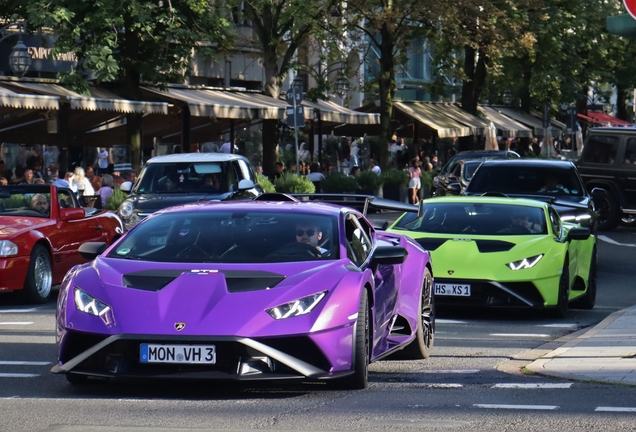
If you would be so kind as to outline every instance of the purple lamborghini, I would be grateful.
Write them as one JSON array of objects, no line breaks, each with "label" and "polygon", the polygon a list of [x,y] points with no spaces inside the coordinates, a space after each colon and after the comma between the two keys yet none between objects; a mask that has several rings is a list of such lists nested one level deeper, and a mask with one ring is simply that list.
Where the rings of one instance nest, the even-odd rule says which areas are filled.
[{"label": "purple lamborghini", "polygon": [[97,258],[92,262],[74,267],[65,277],[60,290],[57,308],[58,363],[51,372],[64,374],[74,384],[90,377],[125,378],[177,377],[234,380],[269,380],[332,381],[338,388],[361,389],[368,385],[368,364],[395,353],[403,358],[428,359],[433,345],[435,324],[430,255],[407,236],[376,231],[363,214],[353,209],[332,204],[298,201],[285,196],[280,201],[209,202],[173,207],[153,214],[109,247],[104,243],[86,243],[79,248],[85,257]]}]

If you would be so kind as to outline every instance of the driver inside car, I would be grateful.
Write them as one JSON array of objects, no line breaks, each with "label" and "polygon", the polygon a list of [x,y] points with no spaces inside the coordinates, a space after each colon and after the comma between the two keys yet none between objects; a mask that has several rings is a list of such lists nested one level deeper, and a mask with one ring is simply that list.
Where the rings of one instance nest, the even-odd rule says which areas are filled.
[{"label": "driver inside car", "polygon": [[520,226],[526,229],[531,233],[542,233],[542,227],[538,224],[534,223],[529,220],[529,216],[524,210],[518,209],[512,212],[511,219],[511,227]]},{"label": "driver inside car", "polygon": [[322,254],[326,253],[327,249],[320,247],[319,243],[323,236],[323,234],[319,227],[315,224],[309,223],[297,223],[295,233],[297,242],[307,244],[314,247]]},{"label": "driver inside car", "polygon": [[31,198],[30,208],[39,212],[47,216],[49,212],[49,205],[48,201],[44,195],[40,194],[36,194]]}]

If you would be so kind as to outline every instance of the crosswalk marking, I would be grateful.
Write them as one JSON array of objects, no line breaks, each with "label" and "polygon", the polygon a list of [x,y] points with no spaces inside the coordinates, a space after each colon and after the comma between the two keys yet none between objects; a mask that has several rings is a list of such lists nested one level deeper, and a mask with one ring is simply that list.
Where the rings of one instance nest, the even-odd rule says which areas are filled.
[{"label": "crosswalk marking", "polygon": [[436,323],[443,324],[465,324],[467,323],[466,321],[447,319],[442,319],[436,318],[435,321]]},{"label": "crosswalk marking", "polygon": [[559,408],[559,406],[545,405],[516,405],[494,404],[474,404],[474,406],[479,408],[494,409],[508,409],[531,410],[554,410]]},{"label": "crosswalk marking", "polygon": [[0,373],[0,378],[31,378],[40,376],[40,374],[17,373]]},{"label": "crosswalk marking", "polygon": [[475,373],[481,372],[479,371],[481,370],[471,369],[467,369],[465,370],[422,370],[418,372],[423,373],[427,373],[452,374]]},{"label": "crosswalk marking", "polygon": [[556,324],[552,324],[540,325],[540,327],[553,328],[574,328],[578,327],[578,325],[574,323],[554,323]]},{"label": "crosswalk marking", "polygon": [[500,383],[492,386],[491,388],[504,388],[508,389],[512,388],[525,389],[568,389],[572,387],[572,383]]},{"label": "crosswalk marking", "polygon": [[0,325],[29,325],[33,324],[33,322],[0,322]]},{"label": "crosswalk marking", "polygon": [[0,310],[0,313],[25,313],[32,312],[36,311],[35,307],[30,309],[12,309]]},{"label": "crosswalk marking", "polygon": [[597,407],[594,412],[636,412],[636,407]]},{"label": "crosswalk marking", "polygon": [[462,384],[452,383],[434,383],[430,384],[426,384],[425,386],[429,388],[462,388],[463,386]]},{"label": "crosswalk marking", "polygon": [[509,334],[505,333],[492,333],[494,334],[490,334],[490,336],[497,337],[527,337],[542,338],[546,338],[550,336],[551,335],[545,334],[530,334],[516,333],[518,334],[513,333]]},{"label": "crosswalk marking", "polygon": [[0,365],[9,365],[7,366],[19,365],[38,366],[47,365],[51,364],[51,362],[39,361],[0,361]]}]

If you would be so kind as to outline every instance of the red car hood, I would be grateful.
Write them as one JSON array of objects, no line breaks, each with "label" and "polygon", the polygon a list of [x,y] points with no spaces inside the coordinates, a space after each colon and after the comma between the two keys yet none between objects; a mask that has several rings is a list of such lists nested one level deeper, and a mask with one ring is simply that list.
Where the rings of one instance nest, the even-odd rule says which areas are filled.
[{"label": "red car hood", "polygon": [[10,236],[23,231],[33,230],[42,225],[49,222],[50,220],[45,218],[29,217],[18,217],[0,216],[0,237]]}]

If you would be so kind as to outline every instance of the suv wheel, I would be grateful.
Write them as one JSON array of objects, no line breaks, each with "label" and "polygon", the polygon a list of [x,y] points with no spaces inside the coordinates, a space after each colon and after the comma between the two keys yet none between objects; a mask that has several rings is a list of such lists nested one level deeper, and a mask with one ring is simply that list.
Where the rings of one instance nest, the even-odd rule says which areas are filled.
[{"label": "suv wheel", "polygon": [[609,231],[615,229],[621,221],[621,214],[618,202],[612,193],[608,193],[604,198],[595,199],[595,203],[598,215],[598,230]]}]

